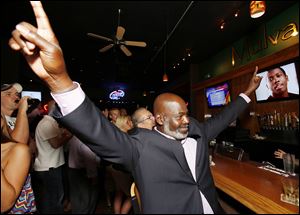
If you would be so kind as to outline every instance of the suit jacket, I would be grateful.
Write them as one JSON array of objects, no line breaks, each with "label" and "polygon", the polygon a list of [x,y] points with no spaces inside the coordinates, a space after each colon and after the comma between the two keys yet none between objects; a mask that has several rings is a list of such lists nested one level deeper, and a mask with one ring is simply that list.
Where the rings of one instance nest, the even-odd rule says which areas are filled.
[{"label": "suit jacket", "polygon": [[86,144],[99,156],[103,159],[115,163],[121,164],[132,173],[135,181],[140,192],[142,207],[144,213],[179,213],[183,214],[198,213],[203,213],[202,203],[199,188],[204,195],[215,213],[222,213],[223,211],[218,202],[215,188],[210,169],[209,163],[208,142],[214,138],[233,121],[237,118],[239,114],[247,107],[247,103],[243,98],[239,97],[222,111],[220,114],[215,116],[204,123],[200,123],[190,116],[189,136],[197,140],[196,167],[196,175],[197,181],[194,180],[185,157],[183,148],[180,141],[169,139],[155,131],[144,129],[140,129],[131,136],[121,131],[112,123],[108,121],[97,107],[86,97],[83,103],[75,110],[71,113],[62,117],[58,109],[52,115]]}]

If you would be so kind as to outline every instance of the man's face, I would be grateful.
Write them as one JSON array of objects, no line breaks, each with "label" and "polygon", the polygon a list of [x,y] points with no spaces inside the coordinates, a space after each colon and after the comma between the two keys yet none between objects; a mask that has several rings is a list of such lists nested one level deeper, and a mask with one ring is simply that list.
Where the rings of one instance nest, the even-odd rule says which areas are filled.
[{"label": "man's face", "polygon": [[14,87],[11,87],[11,88],[5,91],[1,91],[1,109],[3,108],[7,110],[8,111],[13,111],[17,109],[18,107],[18,103],[20,99],[20,95]]},{"label": "man's face", "polygon": [[155,119],[153,115],[150,111],[146,110],[142,110],[140,114],[139,115],[140,120],[139,121],[137,127],[146,128],[152,130],[152,129],[155,125]]},{"label": "man's face", "polygon": [[163,127],[164,133],[175,138],[176,139],[180,140],[186,138],[188,134],[188,128],[189,122],[188,111],[186,106],[185,103],[181,102],[180,103],[176,102],[169,102],[166,105],[164,116],[163,115],[164,119]]},{"label": "man's face", "polygon": [[269,81],[273,96],[279,96],[286,92],[287,92],[287,88],[288,76],[283,73],[279,68],[277,68],[273,70],[268,72],[268,81]]}]

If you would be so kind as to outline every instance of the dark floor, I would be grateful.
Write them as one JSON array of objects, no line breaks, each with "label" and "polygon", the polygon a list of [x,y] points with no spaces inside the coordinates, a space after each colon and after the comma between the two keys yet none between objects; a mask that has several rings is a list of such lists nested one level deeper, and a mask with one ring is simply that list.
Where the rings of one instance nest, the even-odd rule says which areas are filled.
[{"label": "dark floor", "polygon": [[[114,214],[113,211],[113,210],[112,206],[108,205],[106,198],[106,196],[102,196],[104,197],[100,198],[95,214]],[[112,200],[111,201],[112,203]]]},{"label": "dark floor", "polygon": [[[255,214],[255,213],[232,198],[223,192],[219,190],[218,189],[219,201],[226,214]],[[96,209],[95,214],[114,214],[112,206],[109,204],[107,199],[105,193],[102,193],[100,196],[98,205]],[[71,214],[71,212],[66,210],[65,214]],[[113,198],[111,195],[111,202],[113,202]],[[129,214],[133,214],[132,210]]]},{"label": "dark floor", "polygon": [[[104,176],[105,181],[100,180],[102,181],[101,182],[104,186],[101,187],[99,193],[99,201],[96,209],[95,214],[114,214],[112,205],[113,201],[114,185],[113,180],[109,174]],[[220,203],[225,212],[225,213],[230,214],[255,214],[255,213],[225,193],[218,189],[217,190],[218,194]],[[69,207],[69,210],[64,213],[66,214],[71,214],[71,211]],[[130,214],[133,214],[133,211],[131,209]]]},{"label": "dark floor", "polygon": [[[218,189],[219,201],[226,214],[250,214],[248,215],[255,214],[255,213],[235,200],[223,192],[219,190]],[[98,206],[97,206],[95,214],[114,214],[112,206],[110,206],[106,197],[105,193],[102,193],[99,200]],[[111,202],[113,202],[113,198],[111,195]],[[70,215],[70,211],[69,211],[65,213]],[[129,214],[133,214],[132,210]]]}]

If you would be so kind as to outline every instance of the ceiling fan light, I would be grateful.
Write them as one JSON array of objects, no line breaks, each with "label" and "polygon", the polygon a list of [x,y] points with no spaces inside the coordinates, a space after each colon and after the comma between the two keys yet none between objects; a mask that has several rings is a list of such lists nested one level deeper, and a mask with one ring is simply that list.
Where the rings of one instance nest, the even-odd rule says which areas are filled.
[{"label": "ceiling fan light", "polygon": [[166,73],[164,73],[163,78],[163,82],[168,82],[168,77]]},{"label": "ceiling fan light", "polygon": [[250,4],[250,14],[251,18],[258,18],[262,16],[265,12],[266,8],[266,4],[265,1],[251,1]]}]

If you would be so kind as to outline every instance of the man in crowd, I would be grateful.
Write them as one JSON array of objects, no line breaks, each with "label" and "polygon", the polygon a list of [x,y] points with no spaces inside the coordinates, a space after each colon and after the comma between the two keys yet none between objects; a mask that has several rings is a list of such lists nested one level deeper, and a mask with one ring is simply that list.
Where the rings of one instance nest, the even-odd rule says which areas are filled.
[{"label": "man in crowd", "polygon": [[145,128],[151,130],[152,130],[155,125],[155,119],[153,115],[150,111],[143,107],[139,107],[132,115],[132,118],[133,126],[137,128]]}]

